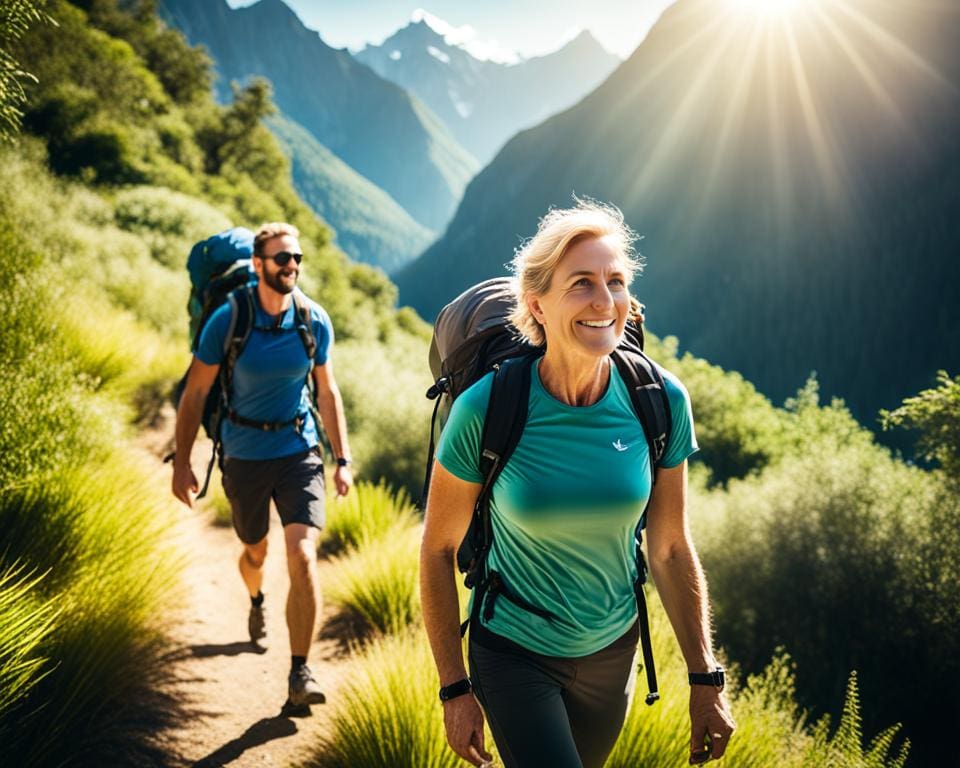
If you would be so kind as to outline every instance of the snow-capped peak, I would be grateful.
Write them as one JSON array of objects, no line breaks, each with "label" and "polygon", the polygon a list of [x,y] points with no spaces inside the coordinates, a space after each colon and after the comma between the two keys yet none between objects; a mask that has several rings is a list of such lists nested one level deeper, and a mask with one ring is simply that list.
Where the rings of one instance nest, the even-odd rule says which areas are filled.
[{"label": "snow-capped peak", "polygon": [[494,40],[483,41],[477,38],[476,30],[470,24],[456,27],[423,9],[418,7],[413,13],[410,20],[414,23],[424,23],[444,39],[447,45],[460,48],[479,60],[488,60],[505,64],[517,63],[521,58],[516,52],[502,48],[498,42]]}]

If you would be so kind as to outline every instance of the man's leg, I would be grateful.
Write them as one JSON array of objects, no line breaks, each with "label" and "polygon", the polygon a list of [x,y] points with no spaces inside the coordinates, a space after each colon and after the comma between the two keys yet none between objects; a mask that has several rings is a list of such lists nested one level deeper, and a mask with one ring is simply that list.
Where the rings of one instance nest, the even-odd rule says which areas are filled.
[{"label": "man's leg", "polygon": [[290,638],[291,655],[307,658],[313,638],[318,607],[320,603],[317,570],[317,547],[318,529],[302,523],[292,523],[284,527],[290,585],[286,609],[286,615]]},{"label": "man's leg", "polygon": [[256,598],[260,593],[263,581],[263,567],[267,553],[267,538],[265,537],[260,541],[254,544],[245,544],[239,559],[239,569],[245,585],[251,598]]},{"label": "man's leg", "polygon": [[325,497],[322,459],[315,450],[287,459],[275,488],[274,497],[284,530],[290,585],[287,602],[287,619],[292,657],[288,691],[290,704],[297,705],[321,703],[326,700],[306,662],[314,634],[319,602],[319,590],[317,574],[317,540],[324,523],[324,507]]},{"label": "man's leg", "polygon": [[267,534],[269,526],[269,504],[272,491],[272,473],[271,462],[259,462],[227,458],[224,463],[222,477],[224,491],[231,505],[233,526],[244,547],[238,563],[241,576],[250,596],[251,604],[248,619],[248,631],[251,642],[258,643],[266,636],[266,622],[261,588],[263,580],[263,567],[267,552]]}]

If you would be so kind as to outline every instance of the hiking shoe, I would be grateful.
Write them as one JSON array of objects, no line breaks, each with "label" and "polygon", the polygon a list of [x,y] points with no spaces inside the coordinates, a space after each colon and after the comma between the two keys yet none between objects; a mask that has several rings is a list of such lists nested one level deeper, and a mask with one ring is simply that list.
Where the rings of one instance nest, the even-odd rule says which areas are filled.
[{"label": "hiking shoe", "polygon": [[266,637],[267,633],[266,631],[265,610],[263,604],[258,606],[251,605],[248,617],[248,629],[251,642],[256,644],[260,640]]},{"label": "hiking shoe", "polygon": [[295,706],[325,703],[325,696],[317,682],[314,678],[311,671],[307,665],[302,665],[290,672],[288,691],[288,703]]}]

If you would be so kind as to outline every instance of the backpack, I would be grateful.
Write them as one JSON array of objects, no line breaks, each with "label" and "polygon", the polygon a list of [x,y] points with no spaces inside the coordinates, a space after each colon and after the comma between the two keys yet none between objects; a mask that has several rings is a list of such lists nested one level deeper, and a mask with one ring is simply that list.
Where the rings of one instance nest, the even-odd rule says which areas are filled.
[{"label": "backpack", "polygon": [[[258,278],[252,268],[253,232],[238,226],[193,245],[187,263],[192,286],[188,307],[190,317],[191,351],[197,352],[203,329],[215,310],[225,303],[231,306],[231,319],[224,339],[223,358],[218,374],[205,400],[201,424],[214,445],[203,485],[196,498],[202,498],[206,495],[214,464],[219,457],[222,469],[222,447],[221,430],[224,417],[241,425],[265,431],[277,431],[292,426],[299,431],[304,424],[304,414],[285,422],[264,422],[246,418],[229,407],[234,367],[252,332],[256,314],[254,294]],[[305,384],[310,392],[311,409],[319,426],[320,422],[313,405],[315,396],[311,374],[317,345],[311,327],[309,305],[303,293],[296,289],[293,294],[297,330],[310,363]],[[189,373],[189,367],[174,389],[172,398],[174,406],[178,407]],[[165,462],[171,461],[176,453],[165,456]]]},{"label": "backpack", "polygon": [[[454,399],[488,372],[495,370],[481,441],[479,462],[483,480],[467,533],[457,550],[456,561],[467,587],[475,590],[471,615],[461,624],[461,636],[465,634],[469,622],[482,614],[487,622],[492,617],[496,600],[501,596],[524,609],[548,619],[552,616],[511,591],[496,572],[487,568],[486,561],[493,537],[490,515],[490,499],[494,483],[519,442],[526,422],[532,365],[545,351],[522,340],[508,318],[515,302],[511,278],[496,278],[474,285],[443,308],[437,316],[430,351],[430,367],[436,381],[427,392],[427,398],[435,400],[422,502],[425,507],[433,461],[437,416],[442,406],[447,414]],[[656,466],[667,446],[672,425],[668,397],[659,371],[643,351],[643,306],[632,299],[632,317],[628,321],[622,340],[611,355],[629,392],[631,403],[646,436],[654,484],[656,480]],[[649,692],[645,703],[652,704],[659,699],[643,585],[647,578],[647,566],[641,548],[646,508],[635,527],[635,553],[638,576],[634,586],[638,607],[641,642]]]},{"label": "backpack", "polygon": [[187,267],[191,281],[191,293],[187,305],[190,321],[191,352],[196,352],[201,332],[211,314],[226,301],[228,295],[238,288],[257,283],[257,277],[252,267],[254,232],[240,226],[209,237],[195,244],[190,251],[187,262]]}]

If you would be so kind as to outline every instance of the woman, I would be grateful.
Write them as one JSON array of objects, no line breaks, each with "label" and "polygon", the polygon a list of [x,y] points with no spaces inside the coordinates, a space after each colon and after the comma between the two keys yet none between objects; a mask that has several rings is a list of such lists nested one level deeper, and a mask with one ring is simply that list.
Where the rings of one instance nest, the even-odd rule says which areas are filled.
[{"label": "woman", "polygon": [[[623,725],[634,677],[637,624],[633,530],[651,492],[649,451],[622,379],[609,357],[621,337],[630,312],[629,282],[638,266],[631,247],[635,237],[616,208],[579,200],[574,209],[550,211],[514,262],[518,295],[512,322],[531,343],[545,346],[545,355],[532,365],[528,418],[521,440],[494,486],[491,504],[493,543],[488,562],[516,595],[549,613],[550,619],[507,601],[498,601],[493,616],[471,623],[469,654],[471,676],[468,680],[461,649],[454,555],[467,529],[480,488],[479,444],[493,374],[478,381],[455,401],[441,437],[429,495],[421,554],[421,594],[425,624],[439,673],[447,739],[456,753],[477,766],[489,760],[483,737],[483,711],[507,768],[602,767]],[[708,673],[718,669],[712,650],[705,580],[689,534],[685,512],[686,458],[697,450],[688,395],[678,379],[663,371],[672,415],[671,439],[657,469],[657,480],[647,515],[648,556],[653,577],[691,674],[691,764],[722,756],[734,725],[725,696]]]}]

